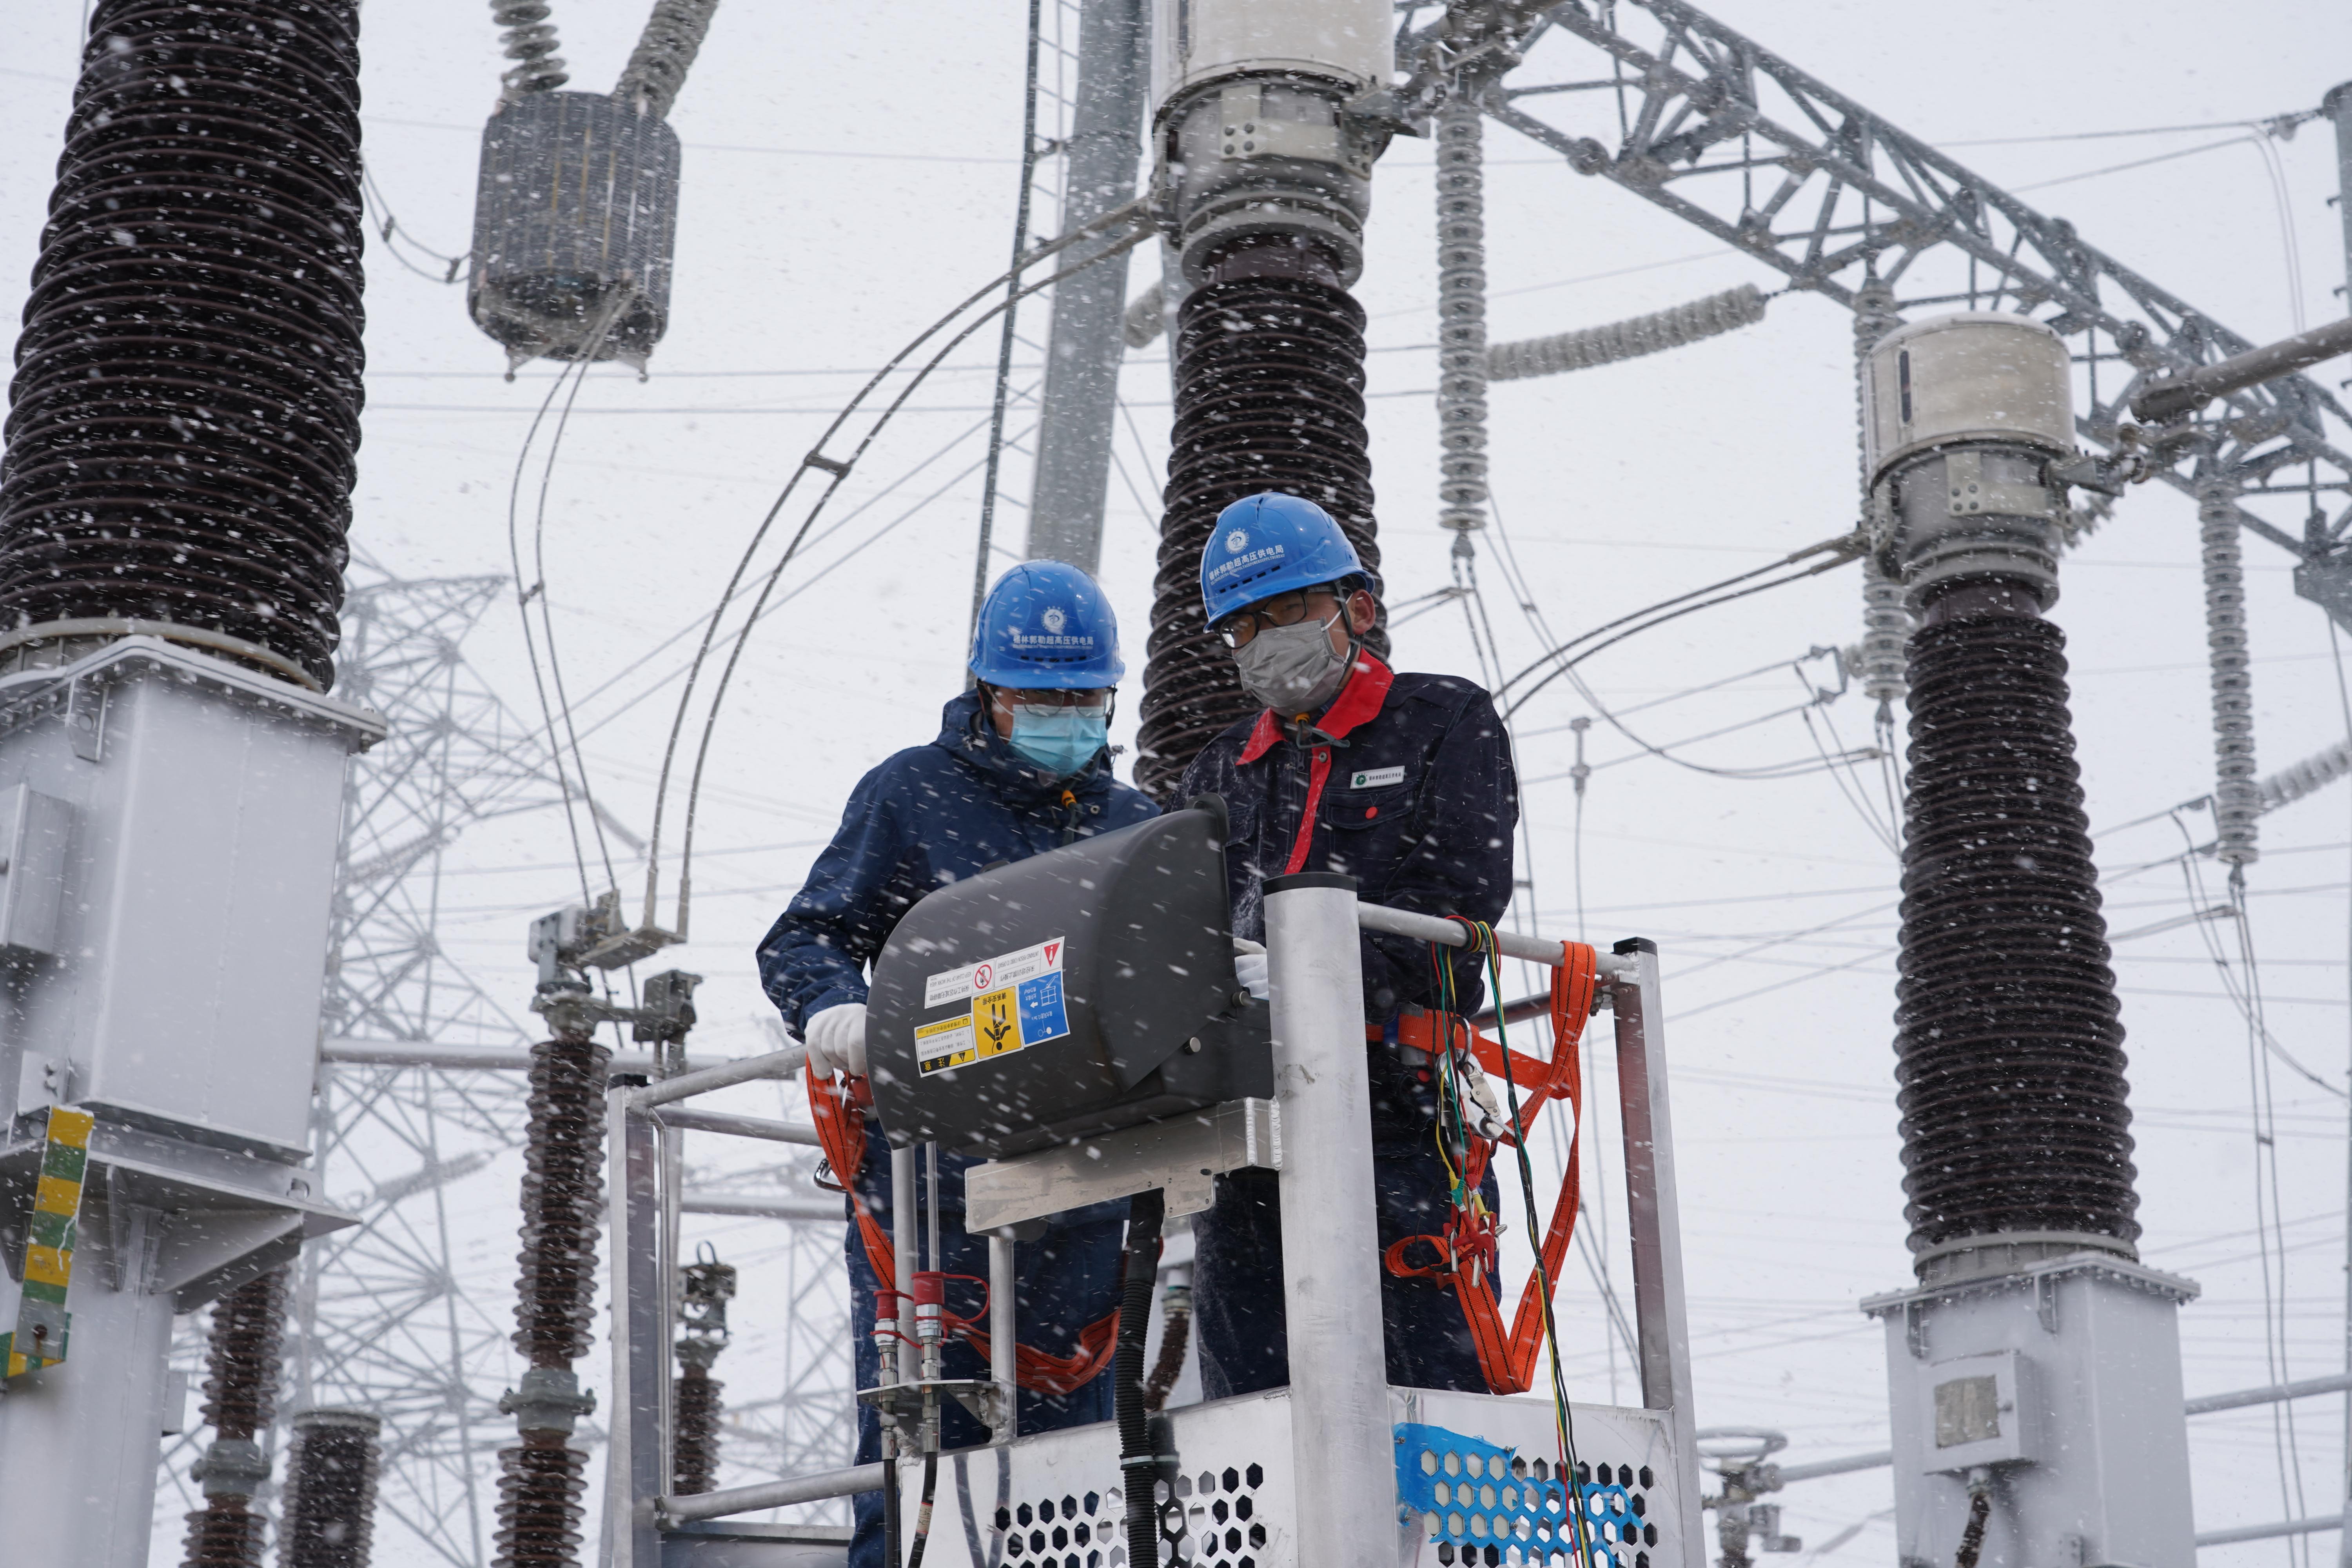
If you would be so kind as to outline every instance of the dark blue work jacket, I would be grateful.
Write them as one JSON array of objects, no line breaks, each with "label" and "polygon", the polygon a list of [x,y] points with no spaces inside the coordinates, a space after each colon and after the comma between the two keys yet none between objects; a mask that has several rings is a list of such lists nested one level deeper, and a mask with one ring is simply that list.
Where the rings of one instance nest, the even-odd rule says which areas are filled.
[{"label": "dark blue work jacket", "polygon": [[[1516,778],[1505,729],[1486,691],[1454,677],[1395,672],[1364,653],[1346,685],[1311,725],[1286,724],[1269,711],[1223,731],[1195,758],[1183,778],[1182,794],[1213,793],[1224,798],[1231,820],[1227,862],[1235,934],[1263,941],[1263,881],[1296,870],[1340,873],[1356,879],[1362,900],[1421,913],[1497,921],[1511,899],[1517,808]],[[1410,1004],[1434,1010],[1443,1003],[1428,943],[1369,931],[1361,939],[1367,1021],[1382,1025]],[[1455,981],[1455,1011],[1475,1012],[1483,994],[1481,959],[1449,948]]]},{"label": "dark blue work jacket", "polygon": [[907,910],[930,891],[1002,861],[1019,861],[1087,837],[1132,825],[1157,815],[1142,794],[1114,780],[1107,749],[1074,778],[1055,779],[1023,759],[983,721],[979,695],[968,692],[946,703],[940,732],[930,743],[898,752],[866,774],[853,790],[835,837],[758,948],[758,963],[765,991],[795,1033],[817,1011],[868,998],[866,973]]}]

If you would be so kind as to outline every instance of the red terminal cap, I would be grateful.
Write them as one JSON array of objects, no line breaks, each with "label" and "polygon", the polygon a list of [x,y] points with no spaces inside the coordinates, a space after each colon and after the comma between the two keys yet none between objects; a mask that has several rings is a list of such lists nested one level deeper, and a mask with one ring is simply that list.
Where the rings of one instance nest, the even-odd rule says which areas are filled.
[{"label": "red terminal cap", "polygon": [[946,1273],[940,1271],[922,1271],[915,1274],[913,1298],[918,1307],[944,1305]]},{"label": "red terminal cap", "polygon": [[882,1286],[874,1290],[877,1321],[895,1321],[899,1310],[898,1303],[908,1294],[887,1286]]}]

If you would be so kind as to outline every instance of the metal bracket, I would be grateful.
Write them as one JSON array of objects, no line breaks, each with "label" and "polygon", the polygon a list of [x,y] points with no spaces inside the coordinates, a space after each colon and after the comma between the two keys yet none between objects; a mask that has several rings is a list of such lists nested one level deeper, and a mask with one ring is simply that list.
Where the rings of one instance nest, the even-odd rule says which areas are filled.
[{"label": "metal bracket", "polygon": [[1910,1354],[1916,1359],[1925,1361],[1929,1354],[1928,1319],[1925,1310],[1927,1303],[1917,1299],[1904,1302],[1906,1343]]},{"label": "metal bracket", "polygon": [[887,1418],[908,1428],[919,1428],[926,1413],[927,1395],[943,1395],[953,1399],[983,1426],[994,1430],[1000,1423],[997,1409],[1001,1393],[995,1382],[982,1379],[942,1379],[886,1385],[856,1392],[857,1403],[874,1407]]},{"label": "metal bracket", "polygon": [[1278,1170],[1281,1166],[1279,1111],[1275,1101],[1247,1098],[1161,1121],[1118,1130],[1073,1145],[1058,1146],[973,1166],[966,1173],[966,1229],[975,1235],[1157,1187],[1166,1194],[1166,1212],[1171,1215],[1204,1211],[1214,1200],[1214,1176],[1245,1167]]},{"label": "metal bracket", "polygon": [[1343,162],[1338,126],[1265,118],[1261,85],[1253,82],[1223,88],[1220,97],[1220,148],[1223,159],[1238,161],[1269,158],[1286,158],[1337,164]]},{"label": "metal bracket", "polygon": [[76,756],[93,764],[102,760],[104,714],[108,694],[107,684],[79,676],[68,683],[65,721],[71,748]]},{"label": "metal bracket", "polygon": [[2058,1276],[2053,1272],[2035,1275],[2033,1286],[2036,1316],[2044,1331],[2053,1336],[2059,1333]]},{"label": "metal bracket", "polygon": [[2043,518],[2058,516],[2063,510],[2046,487],[2020,485],[1986,477],[1981,451],[1958,447],[1944,453],[1948,512],[1955,518],[1988,514]]}]

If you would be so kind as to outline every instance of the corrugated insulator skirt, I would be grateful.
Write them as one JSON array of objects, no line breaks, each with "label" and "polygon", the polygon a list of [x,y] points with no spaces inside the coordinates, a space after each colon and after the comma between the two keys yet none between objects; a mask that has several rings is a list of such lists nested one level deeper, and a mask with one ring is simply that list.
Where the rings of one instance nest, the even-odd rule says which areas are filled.
[{"label": "corrugated insulator skirt", "polygon": [[1911,768],[1899,964],[1897,1068],[1912,1249],[1921,1253],[1979,1236],[2035,1232],[2107,1237],[2127,1245],[2137,1237],[2122,1034],[2067,707],[2063,634],[2046,620],[1987,614],[1924,626],[1911,640]]},{"label": "corrugated insulator skirt", "polygon": [[18,343],[0,493],[0,629],[63,620],[144,618],[226,632],[275,651],[331,683],[362,395],[359,89],[356,0],[247,0],[227,8],[168,0],[107,0],[95,14]]},{"label": "corrugated insulator skirt", "polygon": [[[1142,704],[1137,783],[1163,803],[1171,797],[1184,768],[1209,740],[1257,708],[1241,689],[1229,653],[1208,630],[1200,603],[1200,556],[1219,512],[1236,500],[1270,489],[1312,500],[1337,517],[1369,569],[1380,566],[1364,410],[1364,312],[1343,289],[1305,279],[1251,278],[1209,284],[1187,297],[1181,312],[1174,425]],[[1377,654],[1388,651],[1384,628],[1368,639]]]}]

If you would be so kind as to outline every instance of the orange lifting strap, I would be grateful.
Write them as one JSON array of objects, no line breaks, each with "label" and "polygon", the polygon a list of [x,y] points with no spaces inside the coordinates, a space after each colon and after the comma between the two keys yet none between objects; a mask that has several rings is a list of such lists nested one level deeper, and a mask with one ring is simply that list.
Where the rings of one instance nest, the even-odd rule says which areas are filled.
[{"label": "orange lifting strap", "polygon": [[[1549,1309],[1546,1283],[1555,1288],[1570,1242],[1579,1205],[1580,1137],[1571,1141],[1569,1162],[1541,1247],[1542,1270],[1528,1277],[1508,1330],[1503,1323],[1496,1292],[1497,1228],[1494,1215],[1480,1209],[1455,1208],[1444,1236],[1410,1236],[1387,1248],[1384,1266],[1396,1277],[1429,1279],[1452,1284],[1476,1348],[1483,1373],[1492,1394],[1525,1393],[1535,1377]],[[1582,1088],[1578,1046],[1593,1005],[1598,980],[1597,950],[1586,944],[1562,943],[1562,963],[1554,969],[1549,1012],[1554,1036],[1549,1062],[1511,1050],[1508,1076],[1520,1096],[1517,1118],[1505,1141],[1520,1139],[1549,1100],[1566,1099],[1581,1128]],[[1479,1068],[1496,1079],[1505,1078],[1504,1048],[1460,1019],[1439,1016],[1456,1047],[1465,1035]],[[1474,1135],[1463,1188],[1475,1194],[1484,1178],[1496,1142]],[[1424,1266],[1410,1263],[1405,1254],[1418,1245],[1431,1248],[1439,1261]]]},{"label": "orange lifting strap", "polygon": [[[824,1153],[836,1179],[847,1193],[870,1267],[884,1288],[898,1289],[891,1239],[868,1211],[856,1187],[865,1153],[863,1112],[842,1099],[813,1073],[805,1073],[808,1096]],[[1035,1394],[1064,1395],[1085,1386],[1109,1365],[1114,1353],[1119,1313],[1117,1309],[1079,1331],[1076,1353],[1063,1358],[1024,1345],[1016,1347],[1016,1378],[1021,1388]],[[943,1322],[948,1338],[964,1340],[983,1360],[991,1356],[991,1340],[976,1321],[947,1310]]]}]

